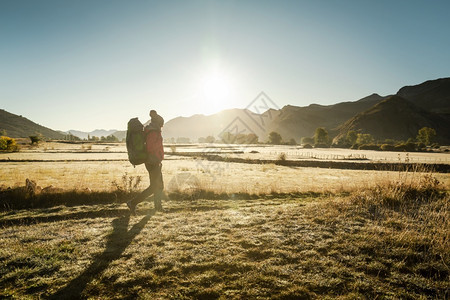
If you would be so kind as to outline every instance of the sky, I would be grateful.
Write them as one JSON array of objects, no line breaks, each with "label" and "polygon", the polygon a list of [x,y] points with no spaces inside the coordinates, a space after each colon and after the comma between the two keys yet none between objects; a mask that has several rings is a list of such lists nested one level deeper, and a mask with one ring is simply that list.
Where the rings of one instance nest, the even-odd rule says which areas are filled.
[{"label": "sky", "polygon": [[425,81],[450,76],[450,1],[381,0],[377,1],[354,0],[288,1],[241,0],[213,1],[139,1],[95,0],[91,1],[47,0],[0,0],[0,108],[25,117],[44,126],[57,130],[125,129],[129,119],[135,117],[147,121],[149,109],[155,109],[167,121],[178,116],[190,116],[194,114],[211,114],[228,108],[246,108],[263,91],[270,97],[273,106],[280,107],[287,105],[306,106],[312,103],[327,105],[345,101],[354,101],[374,93],[383,95],[395,94],[401,86],[418,84]]}]

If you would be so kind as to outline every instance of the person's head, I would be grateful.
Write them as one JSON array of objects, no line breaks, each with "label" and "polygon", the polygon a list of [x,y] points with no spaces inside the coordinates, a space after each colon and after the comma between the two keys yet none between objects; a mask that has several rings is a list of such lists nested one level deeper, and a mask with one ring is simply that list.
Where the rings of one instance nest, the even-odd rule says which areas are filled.
[{"label": "person's head", "polygon": [[157,112],[154,110],[150,110],[150,114],[149,112],[150,117],[152,117],[152,118],[156,116],[157,116]]}]

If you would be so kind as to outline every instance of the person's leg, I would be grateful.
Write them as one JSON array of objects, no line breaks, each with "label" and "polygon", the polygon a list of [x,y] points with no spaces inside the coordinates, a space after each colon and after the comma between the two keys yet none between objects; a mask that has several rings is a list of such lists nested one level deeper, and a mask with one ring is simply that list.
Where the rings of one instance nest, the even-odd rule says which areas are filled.
[{"label": "person's leg", "polygon": [[133,214],[135,214],[135,209],[138,204],[143,201],[148,197],[154,194],[154,198],[155,210],[162,210],[162,206],[161,202],[162,194],[164,186],[162,176],[161,167],[162,169],[162,164],[160,163],[157,164],[145,163],[146,168],[149,174],[150,183],[149,187],[142,192],[135,198],[127,202],[127,205]]},{"label": "person's leg", "polygon": [[127,204],[132,213],[135,214],[135,209],[138,204],[142,202],[148,197],[154,194],[154,201],[156,210],[162,210],[161,199],[162,197],[163,185],[161,169],[162,166],[161,163],[155,164],[149,163],[145,163],[146,168],[149,174],[150,186],[142,192],[135,198],[127,202]]},{"label": "person's leg", "polygon": [[163,193],[163,190],[159,190],[155,192],[153,196],[154,200],[154,206],[156,211],[161,211],[163,210],[161,201]]},{"label": "person's leg", "polygon": [[152,165],[149,171],[151,184],[154,195],[153,194],[155,210],[159,210],[160,211],[162,210],[162,206],[161,202],[163,191],[164,186],[163,181],[161,169],[162,169],[162,164],[157,164],[159,165]]},{"label": "person's leg", "polygon": [[152,186],[152,182],[151,177],[152,179],[151,173],[152,167],[149,163],[145,163],[146,168],[149,174],[149,178],[150,182],[149,186],[137,196],[129,201],[127,203],[127,207],[128,206],[132,214],[135,215],[135,209],[138,204],[142,202],[148,197],[153,194],[154,190],[154,186]]}]

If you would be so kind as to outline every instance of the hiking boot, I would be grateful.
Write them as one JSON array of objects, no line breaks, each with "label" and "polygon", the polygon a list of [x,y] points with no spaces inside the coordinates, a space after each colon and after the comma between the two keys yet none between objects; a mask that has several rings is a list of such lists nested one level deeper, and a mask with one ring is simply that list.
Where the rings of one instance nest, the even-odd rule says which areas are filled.
[{"label": "hiking boot", "polygon": [[164,211],[162,206],[161,199],[161,191],[159,191],[155,193],[154,198],[154,205],[156,213],[158,211],[162,212]]},{"label": "hiking boot", "polygon": [[128,207],[130,210],[131,215],[134,215],[135,217],[136,213],[136,204],[135,206],[132,202],[132,200],[131,200],[126,203]]},{"label": "hiking boot", "polygon": [[155,207],[155,212],[164,212],[167,210],[163,209],[163,208],[161,204],[157,205]]}]

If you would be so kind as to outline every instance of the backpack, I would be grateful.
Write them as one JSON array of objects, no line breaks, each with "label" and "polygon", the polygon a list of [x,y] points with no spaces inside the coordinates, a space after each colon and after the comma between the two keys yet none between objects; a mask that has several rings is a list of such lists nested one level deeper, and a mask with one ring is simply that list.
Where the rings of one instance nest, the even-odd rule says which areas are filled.
[{"label": "backpack", "polygon": [[146,140],[143,128],[144,128],[143,124],[139,121],[137,117],[129,120],[127,128],[126,141],[128,156],[130,163],[134,166],[141,164],[146,162],[147,158],[146,143],[145,145]]}]

